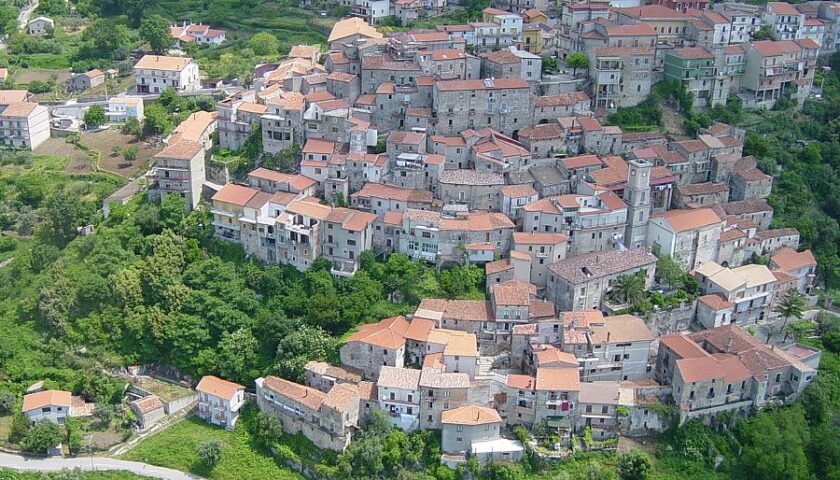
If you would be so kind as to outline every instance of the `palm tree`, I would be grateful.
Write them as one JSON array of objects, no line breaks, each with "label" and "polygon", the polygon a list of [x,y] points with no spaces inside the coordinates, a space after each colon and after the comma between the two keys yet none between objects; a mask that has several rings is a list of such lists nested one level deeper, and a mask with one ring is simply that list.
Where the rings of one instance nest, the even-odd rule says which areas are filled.
[{"label": "palm tree", "polygon": [[618,278],[613,288],[613,294],[616,299],[622,302],[635,306],[641,303],[644,298],[644,291],[645,287],[643,277],[636,275],[626,275]]},{"label": "palm tree", "polygon": [[784,322],[780,329],[784,331],[790,318],[795,318],[800,321],[803,316],[803,312],[805,304],[803,298],[795,289],[790,289],[782,298],[780,304],[775,307],[773,311],[784,318]]}]

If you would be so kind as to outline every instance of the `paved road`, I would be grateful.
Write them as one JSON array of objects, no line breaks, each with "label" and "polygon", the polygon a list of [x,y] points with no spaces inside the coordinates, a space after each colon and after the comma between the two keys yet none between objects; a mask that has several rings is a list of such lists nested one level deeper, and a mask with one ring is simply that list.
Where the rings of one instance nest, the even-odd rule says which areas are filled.
[{"label": "paved road", "polygon": [[30,0],[29,4],[21,10],[18,17],[18,21],[19,29],[23,30],[27,25],[32,14],[39,4],[39,0]]},{"label": "paved road", "polygon": [[73,458],[33,458],[10,454],[0,453],[0,467],[21,471],[59,471],[65,469],[73,469],[78,468],[84,471],[96,471],[117,470],[128,471],[143,476],[167,480],[197,480],[203,478],[198,476],[174,470],[140,463],[101,457]]}]

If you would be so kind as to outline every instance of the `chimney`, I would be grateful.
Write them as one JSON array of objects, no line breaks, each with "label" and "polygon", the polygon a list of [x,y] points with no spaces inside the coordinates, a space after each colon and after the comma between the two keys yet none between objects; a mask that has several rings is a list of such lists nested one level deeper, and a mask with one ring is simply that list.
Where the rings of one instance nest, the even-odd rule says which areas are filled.
[{"label": "chimney", "polygon": [[607,333],[607,343],[611,342],[610,341],[611,336],[611,332],[609,330]]},{"label": "chimney", "polygon": [[728,338],[727,346],[726,348],[726,352],[729,353],[731,351],[733,338],[731,335]]}]

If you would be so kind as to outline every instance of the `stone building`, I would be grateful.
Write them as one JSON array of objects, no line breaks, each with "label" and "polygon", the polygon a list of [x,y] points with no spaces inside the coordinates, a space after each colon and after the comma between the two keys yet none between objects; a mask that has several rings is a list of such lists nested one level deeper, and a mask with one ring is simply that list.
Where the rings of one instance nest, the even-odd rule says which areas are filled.
[{"label": "stone building", "polygon": [[531,95],[528,83],[520,78],[505,78],[495,79],[489,78],[482,80],[452,80],[435,82],[433,90],[433,108],[437,113],[436,133],[442,135],[453,135],[468,129],[476,129],[488,127],[511,136],[520,129],[530,124],[532,111]]},{"label": "stone building", "polygon": [[361,371],[365,379],[377,379],[381,366],[388,366],[400,368],[404,365],[406,340],[405,335],[409,325],[403,316],[399,316],[385,319],[375,324],[369,324],[360,326],[355,333],[348,338],[346,342],[340,349],[341,364]]},{"label": "stone building", "polygon": [[657,258],[644,248],[637,248],[625,251],[619,250],[607,250],[572,256],[548,266],[549,276],[546,293],[546,298],[555,303],[560,311],[579,311],[600,308],[603,297],[611,291],[614,281],[621,276],[635,274],[640,271],[644,272],[646,290],[652,286]]}]

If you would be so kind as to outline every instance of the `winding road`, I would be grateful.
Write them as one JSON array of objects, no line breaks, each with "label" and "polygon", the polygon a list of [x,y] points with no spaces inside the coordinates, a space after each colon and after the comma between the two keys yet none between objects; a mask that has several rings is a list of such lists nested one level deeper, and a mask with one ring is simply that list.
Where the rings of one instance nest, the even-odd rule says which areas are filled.
[{"label": "winding road", "polygon": [[56,458],[38,458],[4,453],[0,453],[0,467],[20,471],[31,471],[52,472],[67,469],[71,470],[78,468],[84,471],[111,471],[116,470],[127,471],[142,476],[168,480],[199,480],[203,478],[198,476],[171,469],[149,465],[144,463],[127,461],[102,457]]}]

